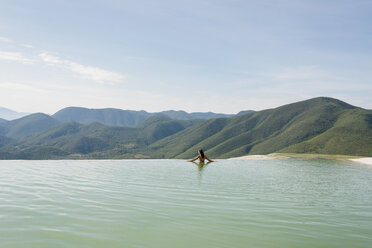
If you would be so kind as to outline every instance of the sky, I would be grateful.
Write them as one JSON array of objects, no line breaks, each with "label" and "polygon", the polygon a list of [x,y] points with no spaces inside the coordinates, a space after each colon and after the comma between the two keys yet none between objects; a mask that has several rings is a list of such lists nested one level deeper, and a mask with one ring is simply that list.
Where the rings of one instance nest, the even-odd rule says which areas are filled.
[{"label": "sky", "polygon": [[191,112],[203,112],[236,113],[242,110],[261,110],[320,96],[333,97],[363,108],[372,109],[372,0],[213,0],[138,0],[134,1],[118,0],[43,0],[1,0],[0,5],[0,106],[23,112],[42,112],[51,114],[65,107],[74,106],[93,108],[118,108],[154,112],[173,109]]}]

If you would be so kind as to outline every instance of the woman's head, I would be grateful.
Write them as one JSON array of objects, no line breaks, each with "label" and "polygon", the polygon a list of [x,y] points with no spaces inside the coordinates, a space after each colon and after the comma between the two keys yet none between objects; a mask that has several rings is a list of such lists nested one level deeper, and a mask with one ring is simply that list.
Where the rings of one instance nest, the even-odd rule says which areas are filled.
[{"label": "woman's head", "polygon": [[202,149],[199,149],[198,151],[199,155],[203,158],[205,157],[204,153]]}]

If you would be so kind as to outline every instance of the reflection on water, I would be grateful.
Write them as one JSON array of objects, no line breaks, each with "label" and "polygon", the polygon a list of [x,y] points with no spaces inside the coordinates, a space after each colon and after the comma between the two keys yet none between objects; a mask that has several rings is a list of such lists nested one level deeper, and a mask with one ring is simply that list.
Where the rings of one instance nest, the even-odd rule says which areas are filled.
[{"label": "reflection on water", "polygon": [[193,163],[197,166],[200,172],[204,169],[204,166],[205,168],[208,164],[213,163],[208,161],[207,163],[203,162],[197,162],[199,163],[195,162],[191,162]]},{"label": "reflection on water", "polygon": [[56,161],[0,161],[0,247],[26,248],[67,247],[151,247],[155,248],[186,247],[220,248],[225,247],[243,248],[250,247],[320,247],[369,247],[372,242],[372,169],[355,165],[350,162],[323,160],[290,160],[259,160],[241,161],[221,160],[212,164],[193,164],[178,160]]},{"label": "reflection on water", "polygon": [[201,185],[202,181],[202,172],[205,167],[207,167],[208,164],[213,163],[208,161],[207,163],[203,162],[201,162],[201,161],[197,163],[198,162],[193,161],[195,162],[191,162],[196,165],[198,169],[198,180],[199,186]]}]

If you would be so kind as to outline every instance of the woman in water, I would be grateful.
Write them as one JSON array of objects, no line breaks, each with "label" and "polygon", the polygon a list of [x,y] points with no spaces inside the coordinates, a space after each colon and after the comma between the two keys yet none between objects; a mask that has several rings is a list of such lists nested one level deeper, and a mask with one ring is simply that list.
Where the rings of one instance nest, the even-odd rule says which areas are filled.
[{"label": "woman in water", "polygon": [[198,156],[193,159],[187,161],[192,162],[193,162],[198,159],[199,159],[199,163],[204,163],[205,159],[209,161],[207,162],[214,162],[214,161],[208,158],[204,153],[202,149],[198,150]]}]

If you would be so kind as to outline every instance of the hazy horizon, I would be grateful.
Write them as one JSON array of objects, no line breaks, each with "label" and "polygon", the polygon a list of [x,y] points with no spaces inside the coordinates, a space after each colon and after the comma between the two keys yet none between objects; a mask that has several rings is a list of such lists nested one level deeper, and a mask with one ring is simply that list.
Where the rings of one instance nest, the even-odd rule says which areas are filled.
[{"label": "hazy horizon", "polygon": [[[210,112],[218,114],[237,114],[242,111],[257,111],[266,110],[264,109],[257,110],[253,109],[242,109],[237,112],[231,113],[222,112],[206,111],[187,111],[183,109],[166,109],[158,111],[149,111],[145,109],[127,109],[123,108],[105,107],[99,108],[101,107],[95,108],[80,106],[67,106],[57,110],[53,112],[44,112],[40,111],[30,112],[19,111],[1,106],[0,107],[1,108],[6,109],[12,111],[23,114],[42,113],[50,115],[52,115],[63,109],[73,107],[79,108],[94,109],[116,109],[134,111],[145,111],[149,113],[154,113],[168,111],[184,111],[188,113],[192,113],[201,112],[205,113]],[[295,102],[290,102],[288,103],[272,107],[274,108],[293,103]],[[364,107],[358,106],[355,107],[359,107],[363,108]],[[303,99],[306,100],[310,100],[308,99]],[[351,103],[345,102],[349,104]],[[337,99],[340,100],[342,99]],[[304,100],[299,100],[302,101]]]},{"label": "hazy horizon", "polygon": [[167,0],[155,1],[69,1],[58,2],[5,0],[0,3],[0,106],[20,112],[42,112],[51,114],[65,107],[76,106],[91,108],[114,108],[158,112],[166,110],[183,110],[187,112],[237,113],[242,110],[262,110],[321,96],[333,97],[362,108],[372,109],[372,70],[372,50],[371,43],[372,1],[296,1],[292,0],[282,1],[171,1]]},{"label": "hazy horizon", "polygon": [[[39,111],[33,112],[27,112],[19,111],[12,109],[6,107],[0,106],[0,110],[3,109],[7,110],[12,111],[23,114],[42,113],[50,115],[52,115],[61,110],[67,108],[77,108],[96,109],[115,109],[133,111],[145,111],[149,113],[155,113],[167,111],[184,111],[188,113],[195,113],[197,112],[192,112],[186,111],[182,109],[167,109],[154,112],[148,111],[144,109],[137,109],[139,110],[129,109],[117,108],[109,107],[97,108],[93,108],[81,106],[67,106],[57,110],[57,111],[51,113]],[[240,112],[240,111],[236,113],[221,113],[210,111],[206,111],[202,113],[212,112],[210,113],[223,114],[236,114]],[[240,110],[243,111],[250,111],[250,109],[246,109],[248,110]],[[1,119],[1,115],[0,117]]]}]

